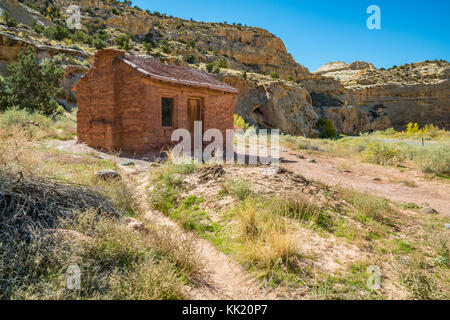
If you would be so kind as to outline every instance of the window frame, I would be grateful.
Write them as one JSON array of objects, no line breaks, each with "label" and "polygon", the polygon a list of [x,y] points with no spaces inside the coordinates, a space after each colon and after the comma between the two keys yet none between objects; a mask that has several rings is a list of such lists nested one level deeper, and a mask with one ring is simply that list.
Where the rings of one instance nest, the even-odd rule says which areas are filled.
[{"label": "window frame", "polygon": [[[160,103],[161,122],[162,129],[163,128],[173,128],[174,126],[174,114],[175,98],[170,96],[161,96]],[[170,116],[170,125],[164,125],[163,112],[163,101],[166,99],[171,101]]]}]

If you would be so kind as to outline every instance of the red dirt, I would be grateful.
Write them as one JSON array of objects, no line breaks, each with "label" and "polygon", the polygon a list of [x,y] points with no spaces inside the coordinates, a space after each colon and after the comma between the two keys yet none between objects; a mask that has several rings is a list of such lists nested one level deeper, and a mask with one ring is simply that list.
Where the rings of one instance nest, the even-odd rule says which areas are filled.
[{"label": "red dirt", "polygon": [[[303,175],[307,179],[319,182],[332,186],[340,186],[371,194],[377,195],[402,204],[411,203],[424,206],[429,206],[437,210],[440,214],[450,216],[450,184],[444,181],[442,182],[435,180],[425,179],[422,174],[414,170],[409,169],[402,172],[397,168],[360,163],[348,159],[333,157],[323,155],[305,156],[304,160],[297,158],[296,153],[284,150],[280,154],[283,161],[283,165],[296,173]],[[309,163],[305,159],[309,158],[316,160],[316,163]],[[410,186],[404,185],[405,181]],[[342,172],[347,170],[351,172]]]}]

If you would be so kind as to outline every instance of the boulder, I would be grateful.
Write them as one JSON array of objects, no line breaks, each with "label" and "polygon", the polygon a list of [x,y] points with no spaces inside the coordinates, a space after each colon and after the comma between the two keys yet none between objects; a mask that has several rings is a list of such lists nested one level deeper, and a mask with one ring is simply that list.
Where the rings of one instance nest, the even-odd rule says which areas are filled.
[{"label": "boulder", "polygon": [[438,212],[434,209],[430,207],[426,207],[422,209],[421,212],[427,214],[438,214]]},{"label": "boulder", "polygon": [[110,181],[117,180],[121,178],[121,176],[116,170],[106,169],[107,170],[102,170],[96,173],[96,177],[104,181]]}]

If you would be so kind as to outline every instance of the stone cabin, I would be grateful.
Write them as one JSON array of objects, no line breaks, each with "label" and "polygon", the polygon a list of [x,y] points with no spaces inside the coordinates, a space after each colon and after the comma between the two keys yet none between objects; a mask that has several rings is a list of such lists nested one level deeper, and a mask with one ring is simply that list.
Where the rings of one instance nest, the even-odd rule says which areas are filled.
[{"label": "stone cabin", "polygon": [[106,49],[95,52],[93,68],[73,87],[77,94],[78,113],[77,118],[77,130],[78,140],[94,148],[122,151],[141,155],[150,152],[157,152],[171,145],[171,135],[176,128],[188,129],[193,135],[194,121],[203,121],[203,132],[211,128],[221,129],[224,138],[226,129],[233,129],[233,118],[238,90],[214,78],[205,72],[195,69],[164,64],[153,58],[131,55],[119,50]]}]

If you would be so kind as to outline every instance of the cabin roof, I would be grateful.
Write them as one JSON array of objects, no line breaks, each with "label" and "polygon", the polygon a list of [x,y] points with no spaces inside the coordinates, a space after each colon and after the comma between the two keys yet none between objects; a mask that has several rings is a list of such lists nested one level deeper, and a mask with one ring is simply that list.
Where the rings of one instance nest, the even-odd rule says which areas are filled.
[{"label": "cabin roof", "polygon": [[138,56],[127,54],[124,57],[118,56],[117,58],[134,69],[156,80],[182,85],[205,88],[212,90],[227,92],[235,94],[239,93],[239,91],[223,82],[216,79],[207,73],[197,69],[168,64],[164,64],[151,57]]}]

